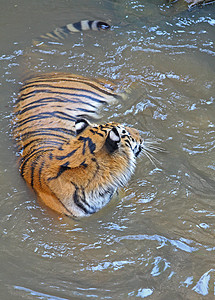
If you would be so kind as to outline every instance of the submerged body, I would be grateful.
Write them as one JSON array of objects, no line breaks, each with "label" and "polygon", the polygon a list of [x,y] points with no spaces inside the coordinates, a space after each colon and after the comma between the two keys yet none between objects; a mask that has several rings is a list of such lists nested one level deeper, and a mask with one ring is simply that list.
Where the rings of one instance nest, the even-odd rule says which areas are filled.
[{"label": "submerged body", "polygon": [[115,101],[118,97],[114,85],[106,81],[94,81],[79,76],[61,73],[41,75],[30,80],[22,87],[15,110],[15,116],[14,120],[16,125],[14,133],[20,152],[20,172],[24,179],[36,192],[39,197],[47,206],[60,213],[73,216],[85,216],[96,212],[109,202],[117,188],[125,185],[134,171],[136,158],[142,148],[142,142],[137,130],[129,128],[117,123],[108,123],[100,125],[91,124],[83,117],[94,118],[98,117],[98,110],[101,105]]},{"label": "submerged body", "polygon": [[[135,129],[126,127],[118,123],[90,124],[89,119],[98,119],[100,106],[114,102],[123,97],[116,93],[117,87],[111,82],[104,80],[93,80],[80,76],[63,73],[51,73],[39,75],[28,80],[22,87],[16,104],[14,121],[15,125],[14,134],[20,152],[20,173],[31,188],[36,192],[38,196],[47,206],[56,211],[71,216],[87,216],[97,211],[109,202],[117,188],[124,186],[134,171],[136,158],[143,149],[147,150],[141,139],[139,132]],[[105,30],[109,28],[109,24],[99,21],[83,21],[61,27],[48,34],[41,36],[35,44],[39,47],[50,40],[64,39],[69,33],[85,30]]]}]

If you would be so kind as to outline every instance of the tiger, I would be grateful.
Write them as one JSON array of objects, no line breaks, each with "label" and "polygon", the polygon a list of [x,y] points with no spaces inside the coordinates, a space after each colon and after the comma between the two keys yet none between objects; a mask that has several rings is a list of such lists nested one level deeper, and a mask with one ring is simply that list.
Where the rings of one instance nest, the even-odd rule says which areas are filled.
[{"label": "tiger", "polygon": [[88,20],[81,20],[81,21],[74,23],[68,24],[64,26],[60,27],[58,27],[54,30],[43,35],[39,35],[41,36],[37,39],[33,39],[32,44],[35,46],[39,46],[44,43],[46,44],[48,43],[52,43],[56,41],[59,42],[60,40],[64,40],[66,38],[70,35],[74,33],[90,30],[97,31],[102,31],[109,30],[111,26],[107,23],[99,20],[92,20],[94,21]]},{"label": "tiger", "polygon": [[[102,106],[116,102],[124,97],[117,92],[117,86],[110,81],[102,79],[91,79],[77,75],[65,73],[53,73],[35,75],[24,82],[20,90],[14,110],[14,128],[13,133],[19,152],[19,167],[20,173],[30,188],[34,190],[40,200],[48,207],[59,214],[77,218],[87,216],[97,212],[109,202],[120,187],[124,187],[134,172],[137,158],[142,152],[147,150],[146,144],[137,129],[115,122],[109,122],[101,124],[94,123],[99,117],[99,111]],[[57,29],[40,37],[37,42],[42,43],[53,39],[58,40],[71,33],[87,30],[106,30],[111,27],[106,23],[101,21],[80,21]]]}]

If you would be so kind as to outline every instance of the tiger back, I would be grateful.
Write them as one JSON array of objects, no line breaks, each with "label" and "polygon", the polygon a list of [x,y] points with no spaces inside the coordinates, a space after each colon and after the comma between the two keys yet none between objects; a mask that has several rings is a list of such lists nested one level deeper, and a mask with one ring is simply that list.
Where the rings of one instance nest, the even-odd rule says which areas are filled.
[{"label": "tiger back", "polygon": [[28,148],[33,145],[46,144],[60,145],[76,134],[74,133],[74,123],[77,118],[82,118],[87,117],[93,119],[99,119],[99,110],[102,105],[113,103],[122,97],[115,93],[117,87],[111,82],[100,80],[91,80],[81,76],[64,73],[50,73],[34,77],[26,82],[21,89],[18,98],[14,112],[15,116],[14,120],[16,124],[14,131],[14,135],[20,148],[20,150],[28,153]]},{"label": "tiger back", "polygon": [[[20,91],[14,113],[14,121],[15,125],[14,132],[20,155],[20,173],[31,188],[36,192],[38,196],[47,206],[56,211],[71,216],[87,216],[97,211],[109,202],[117,188],[124,186],[134,171],[136,158],[143,149],[143,142],[138,131],[118,123],[108,123],[100,125],[92,124],[87,120],[97,120],[99,110],[103,105],[113,103],[122,97],[116,93],[117,87],[112,82],[104,80],[92,80],[81,76],[64,73],[49,73],[36,76],[25,82]],[[74,28],[76,31],[87,30],[103,27],[109,27],[100,21],[82,21],[83,23],[63,27],[51,33],[41,37],[41,42],[48,40],[54,36],[55,39],[62,37]]]}]

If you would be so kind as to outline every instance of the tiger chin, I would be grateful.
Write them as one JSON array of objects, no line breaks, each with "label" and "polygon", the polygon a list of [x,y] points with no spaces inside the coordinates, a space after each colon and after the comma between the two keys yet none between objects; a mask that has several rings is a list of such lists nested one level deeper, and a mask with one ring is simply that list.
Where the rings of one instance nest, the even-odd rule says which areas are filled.
[{"label": "tiger chin", "polygon": [[126,127],[117,123],[108,123],[100,125],[90,124],[86,119],[78,119],[75,124],[76,136],[56,150],[46,152],[38,157],[34,166],[33,174],[34,178],[32,178],[32,167],[24,169],[22,174],[27,183],[34,189],[41,200],[49,207],[57,212],[76,217],[88,216],[98,211],[109,202],[118,188],[123,186],[127,183],[135,169],[136,158],[140,153],[142,149],[142,142],[139,133],[136,129]]}]

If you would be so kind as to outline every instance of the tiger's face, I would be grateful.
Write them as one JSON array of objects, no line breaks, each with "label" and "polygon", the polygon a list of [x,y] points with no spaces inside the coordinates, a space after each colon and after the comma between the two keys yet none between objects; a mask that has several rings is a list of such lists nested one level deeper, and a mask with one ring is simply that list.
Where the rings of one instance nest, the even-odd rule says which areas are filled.
[{"label": "tiger's face", "polygon": [[80,135],[84,130],[86,135],[91,134],[103,136],[104,148],[110,155],[126,155],[129,162],[130,160],[131,165],[135,164],[136,159],[141,152],[143,148],[143,141],[139,133],[139,131],[133,128],[122,125],[123,124],[113,122],[104,124],[105,125],[90,124],[87,120],[83,119],[78,119],[75,125],[76,131],[76,135]]},{"label": "tiger's face", "polygon": [[58,159],[55,163],[55,168],[52,168],[52,175],[50,172],[46,183],[54,194],[60,199],[69,212],[70,210],[74,216],[87,216],[99,210],[110,201],[114,193],[118,188],[123,186],[127,183],[134,171],[137,157],[141,152],[142,148],[142,140],[139,134],[138,130],[114,122],[101,125],[91,124],[84,119],[78,119],[75,124],[76,136],[72,141],[62,148],[56,152],[58,154],[53,153],[52,159]]}]

